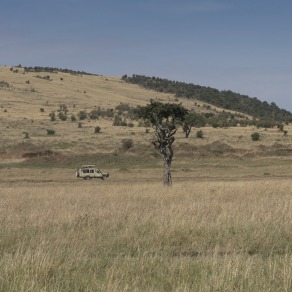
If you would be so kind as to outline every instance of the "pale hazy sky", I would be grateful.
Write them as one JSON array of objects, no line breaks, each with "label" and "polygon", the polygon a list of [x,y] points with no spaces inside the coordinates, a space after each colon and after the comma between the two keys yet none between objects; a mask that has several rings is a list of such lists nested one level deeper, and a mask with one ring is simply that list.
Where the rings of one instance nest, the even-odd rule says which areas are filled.
[{"label": "pale hazy sky", "polygon": [[222,90],[230,90],[271,102],[273,101],[282,108],[292,111],[292,39],[291,35],[292,21],[292,1],[282,0],[130,0],[0,0],[0,65],[47,66],[87,71],[93,73],[116,76],[139,74],[164,78],[218,88]]}]

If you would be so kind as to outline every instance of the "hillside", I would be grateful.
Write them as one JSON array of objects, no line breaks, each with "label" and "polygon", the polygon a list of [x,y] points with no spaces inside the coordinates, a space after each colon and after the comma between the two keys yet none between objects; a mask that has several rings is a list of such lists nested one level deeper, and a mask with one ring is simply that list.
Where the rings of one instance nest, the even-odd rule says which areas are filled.
[{"label": "hillside", "polygon": [[[181,103],[187,108],[203,114],[226,115],[228,111],[199,100],[179,97],[179,101],[175,94],[162,92],[146,89],[138,85],[126,82],[117,77],[86,74],[82,72],[56,70],[26,70],[22,67],[5,67],[1,66],[0,72],[0,156],[2,165],[6,163],[13,163],[20,166],[24,163],[29,163],[36,166],[50,163],[61,166],[74,165],[97,158],[102,163],[112,167],[129,165],[133,166],[156,167],[161,164],[159,156],[149,144],[149,136],[151,132],[149,126],[141,124],[138,120],[132,120],[131,109],[139,105],[146,105],[152,99],[158,100],[162,102],[176,102]],[[177,134],[177,139],[175,143],[176,156],[182,158],[181,163],[188,158],[213,157],[227,155],[231,157],[235,156],[250,155],[256,153],[274,155],[288,153],[292,142],[289,134],[285,136],[276,127],[268,129],[258,129],[254,126],[232,127],[223,126],[219,128],[207,125],[203,129],[204,139],[196,139],[195,133],[199,129],[193,129],[189,139],[186,139],[181,129]],[[261,140],[256,143],[251,142],[250,135],[255,131],[260,132]],[[130,149],[123,149],[124,139],[132,139],[134,147]],[[252,119],[237,112],[229,110],[231,116],[238,115],[243,120]],[[285,124],[285,130],[289,133],[291,127]],[[101,128],[98,132],[94,132],[97,127]],[[232,120],[228,113],[227,120]],[[52,120],[52,112],[56,116]],[[81,119],[81,115],[85,113],[85,117]],[[65,112],[66,120],[62,119]]]},{"label": "hillside", "polygon": [[254,97],[254,98],[236,93],[229,90],[220,91],[217,89],[188,83],[180,82],[154,77],[150,77],[139,75],[134,75],[131,77],[124,75],[122,79],[130,83],[139,85],[146,88],[162,92],[175,94],[175,96],[179,98],[183,97],[191,99],[197,99],[228,110],[232,110],[244,113],[251,116],[262,119],[272,119],[278,121],[292,121],[292,113],[286,110],[280,108],[273,102],[270,104],[264,101],[263,102]]}]

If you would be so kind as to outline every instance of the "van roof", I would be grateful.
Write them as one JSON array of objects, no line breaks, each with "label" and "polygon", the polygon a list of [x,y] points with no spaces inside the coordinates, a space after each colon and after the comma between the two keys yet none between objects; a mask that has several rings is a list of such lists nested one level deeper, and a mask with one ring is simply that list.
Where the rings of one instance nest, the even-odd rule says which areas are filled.
[{"label": "van roof", "polygon": [[96,166],[94,165],[82,165],[82,168],[94,168]]}]

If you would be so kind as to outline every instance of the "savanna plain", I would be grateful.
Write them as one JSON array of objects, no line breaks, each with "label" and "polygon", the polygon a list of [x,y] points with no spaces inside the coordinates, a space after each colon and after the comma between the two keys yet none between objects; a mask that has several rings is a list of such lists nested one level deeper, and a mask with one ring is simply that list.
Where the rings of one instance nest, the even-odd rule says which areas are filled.
[{"label": "savanna plain", "polygon": [[[96,106],[115,108],[121,102],[133,105],[144,105],[151,98],[168,101],[174,97],[160,93],[155,93],[121,82],[119,78],[98,76],[77,76],[61,73],[50,73],[49,80],[36,77],[36,73],[26,73],[20,68],[16,73],[5,67],[0,67],[0,79],[11,86],[1,89],[0,138],[1,143],[0,166],[0,291],[292,291],[292,170],[290,126],[286,126],[288,133],[285,137],[276,129],[261,130],[250,127],[221,129],[203,128],[205,139],[187,138],[179,131],[175,143],[175,155],[172,166],[173,187],[163,187],[162,182],[162,161],[147,140],[149,130],[145,131],[145,127],[113,127],[111,119],[83,120],[81,128],[73,121],[50,121],[49,113],[66,103],[71,112],[76,114],[83,109],[89,111]],[[75,177],[75,166],[92,163],[111,174],[108,180],[83,180]],[[129,149],[122,149],[121,140],[131,138],[134,145]],[[252,142],[249,135],[255,131],[260,131],[262,141]],[[57,133],[53,136],[46,136],[48,127]],[[188,107],[194,106],[189,100],[181,101]],[[102,128],[100,133],[94,133],[94,128],[98,125]]]}]

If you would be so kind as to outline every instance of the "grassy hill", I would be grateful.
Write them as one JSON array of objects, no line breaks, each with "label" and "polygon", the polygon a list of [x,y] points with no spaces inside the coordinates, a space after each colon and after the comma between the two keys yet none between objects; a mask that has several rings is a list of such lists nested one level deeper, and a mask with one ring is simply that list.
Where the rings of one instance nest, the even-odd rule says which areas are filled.
[{"label": "grassy hill", "polygon": [[[127,165],[131,167],[138,166],[152,167],[159,165],[159,155],[150,147],[149,138],[151,129],[132,119],[126,111],[139,105],[146,105],[152,99],[164,102],[180,102],[188,109],[203,113],[210,112],[216,114],[227,110],[194,99],[184,98],[177,99],[175,94],[160,92],[143,88],[138,85],[126,82],[117,77],[92,75],[68,70],[47,69],[14,67],[5,67],[1,66],[0,71],[0,150],[2,165],[7,162],[19,164],[35,161],[35,165],[52,163],[54,165],[75,165],[98,155],[100,162],[110,167]],[[175,156],[180,157],[195,157],[238,156],[256,154],[284,154],[290,152],[291,139],[289,134],[285,136],[277,128],[267,129],[259,129],[253,127],[237,127],[221,128],[203,127],[204,139],[196,139],[195,134],[198,129],[194,129],[189,139],[185,138],[181,129],[178,133],[175,148]],[[255,131],[260,133],[261,139],[259,143],[252,142],[250,136]],[[130,149],[124,149],[123,144],[124,139],[132,139],[134,147]],[[67,119],[64,121],[57,117],[65,107]],[[122,126],[114,126],[115,116],[119,116]],[[99,113],[98,119],[90,118],[90,114]],[[85,119],[80,120],[80,112],[87,114]],[[50,116],[54,111],[56,119],[52,121]],[[95,133],[95,127],[100,127],[100,133]],[[284,126],[288,133],[290,126]],[[55,134],[48,135],[48,130]],[[125,113],[122,108],[127,108]],[[248,119],[250,116],[242,116]]]}]

